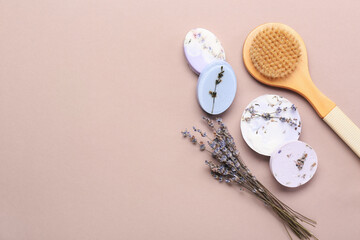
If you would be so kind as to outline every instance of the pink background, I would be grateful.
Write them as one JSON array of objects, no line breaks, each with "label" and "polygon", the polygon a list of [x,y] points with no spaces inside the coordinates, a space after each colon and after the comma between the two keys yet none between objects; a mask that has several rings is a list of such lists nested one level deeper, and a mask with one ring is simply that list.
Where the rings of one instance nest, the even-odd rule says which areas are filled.
[{"label": "pink background", "polygon": [[[233,135],[244,159],[257,177],[281,199],[296,210],[318,221],[317,228],[311,229],[320,239],[357,239],[360,234],[360,161],[318,116],[304,99],[289,91],[267,87],[253,80],[245,69],[242,60],[242,45],[248,33],[258,25],[267,22],[280,22],[290,25],[303,37],[308,51],[310,72],[316,85],[333,100],[360,126],[359,90],[360,86],[360,1],[265,1],[250,0],[204,1],[145,1],[91,0],[33,1],[1,0],[0,5],[0,239],[10,240],[149,239],[230,239],[289,239],[280,221],[256,199],[248,194],[213,181],[203,161],[210,158],[181,137],[180,131],[194,125],[206,128],[200,119],[204,113],[197,104],[196,95],[197,76],[189,70],[183,52],[183,39],[190,28],[201,27],[208,29],[217,35],[226,51],[227,60],[233,67],[238,78],[237,96],[232,106],[223,116]],[[316,150],[319,160],[318,172],[308,184],[296,190],[289,190],[279,185],[271,175],[267,159],[250,150],[241,137],[239,122],[244,107],[254,98],[265,93],[280,94],[298,105],[303,124],[303,131],[300,139],[308,143]]]}]

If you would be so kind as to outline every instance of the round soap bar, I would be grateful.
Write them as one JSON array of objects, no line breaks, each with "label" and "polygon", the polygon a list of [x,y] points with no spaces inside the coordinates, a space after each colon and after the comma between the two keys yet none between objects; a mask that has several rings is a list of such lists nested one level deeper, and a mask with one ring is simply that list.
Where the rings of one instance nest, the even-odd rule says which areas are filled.
[{"label": "round soap bar", "polygon": [[274,176],[278,182],[284,186],[293,188],[304,184],[310,180],[316,172],[318,164],[317,156],[314,150],[310,146],[303,142],[299,141],[295,141],[286,144],[277,149],[271,156],[270,161],[270,168]]},{"label": "round soap bar", "polygon": [[202,72],[199,77],[197,89],[198,100],[200,105],[204,111],[210,114],[215,115],[222,113],[229,108],[235,97],[236,92],[237,88],[237,83],[235,74],[231,66],[227,62],[223,61],[216,61],[206,66]]},{"label": "round soap bar", "polygon": [[196,28],[188,32],[185,38],[184,45],[184,49],[185,55],[191,67],[197,74],[201,73],[205,66],[214,61],[219,60],[225,60],[225,53],[223,48],[220,42],[215,35],[211,32],[205,29],[201,28]]},{"label": "round soap bar", "polygon": [[270,156],[278,147],[288,142],[293,141],[298,139],[301,132],[301,124],[299,112],[298,112],[296,107],[287,99],[277,95],[263,95],[252,101],[246,108],[243,113],[241,120],[241,130],[243,138],[250,148],[262,155]]}]

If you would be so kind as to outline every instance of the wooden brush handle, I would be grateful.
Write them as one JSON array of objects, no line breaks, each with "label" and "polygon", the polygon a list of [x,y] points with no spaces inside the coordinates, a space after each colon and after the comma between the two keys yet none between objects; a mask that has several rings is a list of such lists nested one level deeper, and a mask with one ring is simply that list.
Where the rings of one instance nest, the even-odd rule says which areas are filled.
[{"label": "wooden brush handle", "polygon": [[337,134],[354,152],[360,159],[360,130],[340,109],[340,108],[336,106],[336,107],[327,114],[323,119]]}]

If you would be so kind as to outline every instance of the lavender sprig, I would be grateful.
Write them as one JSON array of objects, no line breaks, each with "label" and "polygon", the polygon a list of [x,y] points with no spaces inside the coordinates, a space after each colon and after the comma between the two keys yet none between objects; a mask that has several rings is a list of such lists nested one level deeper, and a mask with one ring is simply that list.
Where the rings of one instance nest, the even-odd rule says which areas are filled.
[{"label": "lavender sprig", "polygon": [[[250,122],[252,118],[253,119],[258,118],[262,118],[267,121],[269,120],[273,122],[279,121],[284,123],[288,123],[290,126],[294,126],[296,131],[298,129],[297,128],[301,126],[301,122],[299,121],[298,123],[298,119],[294,118],[287,118],[278,116],[281,112],[285,112],[289,109],[288,107],[284,107],[284,108],[279,107],[273,112],[267,113],[267,112],[260,114],[255,110],[254,106],[250,106],[250,107],[245,109],[245,113],[249,112],[250,116],[251,117],[244,117],[243,116],[242,121]],[[294,104],[289,108],[293,111],[297,111],[295,110],[297,109]]]},{"label": "lavender sprig", "polygon": [[219,85],[222,81],[221,77],[222,78],[224,73],[223,66],[221,66],[221,70],[218,74],[218,78],[215,81],[215,86],[213,91],[210,90],[209,93],[213,99],[212,108],[211,114],[212,113],[213,113],[214,108],[215,104],[215,100],[217,96],[217,85]]},{"label": "lavender sprig", "polygon": [[199,145],[201,152],[205,150],[211,154],[215,161],[205,161],[206,165],[208,166],[213,177],[219,181],[231,184],[239,184],[241,189],[246,189],[260,199],[266,206],[270,207],[273,211],[294,234],[300,239],[318,239],[300,223],[303,222],[315,227],[316,222],[308,218],[293,210],[277,198],[254,176],[241,158],[237,149],[233,138],[225,125],[220,118],[216,119],[218,125],[216,128],[213,120],[206,117],[202,117],[214,133],[214,138],[212,139],[205,133],[199,129],[193,127],[194,131],[200,134],[202,138],[208,138],[207,147],[203,141],[198,141],[195,136],[186,130],[182,132],[183,136],[190,139],[191,142]]}]

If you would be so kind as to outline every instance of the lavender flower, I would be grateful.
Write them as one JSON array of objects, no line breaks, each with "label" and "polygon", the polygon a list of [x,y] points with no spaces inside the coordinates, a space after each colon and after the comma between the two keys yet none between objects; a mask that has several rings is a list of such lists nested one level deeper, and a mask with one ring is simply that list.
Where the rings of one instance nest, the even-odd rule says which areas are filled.
[{"label": "lavender flower", "polygon": [[276,110],[276,113],[279,114],[280,114],[282,110],[279,106]]},{"label": "lavender flower", "polygon": [[[211,154],[215,161],[210,161],[206,160],[205,163],[209,168],[212,176],[220,182],[224,181],[229,184],[236,184],[240,185],[240,189],[246,189],[253,194],[267,206],[271,208],[280,218],[288,228],[290,228],[299,239],[304,239],[317,238],[300,223],[303,222],[313,226],[316,222],[296,212],[278,199],[253,175],[241,158],[237,149],[233,138],[229,132],[226,126],[221,119],[217,119],[218,127],[216,128],[213,121],[210,118],[202,117],[214,133],[214,139],[209,138],[207,142],[210,150],[206,148],[205,144],[201,141],[197,141],[196,137],[192,135],[186,130],[182,132],[183,136],[190,139],[191,142],[195,144],[199,144],[201,151],[207,150]],[[280,121],[285,122],[294,122],[290,119],[284,119],[280,118]],[[199,133],[203,137],[203,132],[194,127],[194,131]],[[268,118],[268,116],[263,116],[264,118]]]},{"label": "lavender flower", "polygon": [[219,74],[218,72],[218,77],[215,81],[215,86],[213,91],[210,90],[209,93],[211,96],[213,100],[212,106],[212,110],[211,113],[213,113],[214,108],[215,104],[215,100],[217,96],[217,85],[219,85],[222,81],[221,77],[222,79],[224,72],[223,67],[222,65]]}]

